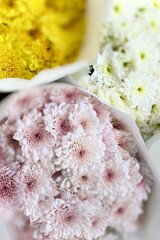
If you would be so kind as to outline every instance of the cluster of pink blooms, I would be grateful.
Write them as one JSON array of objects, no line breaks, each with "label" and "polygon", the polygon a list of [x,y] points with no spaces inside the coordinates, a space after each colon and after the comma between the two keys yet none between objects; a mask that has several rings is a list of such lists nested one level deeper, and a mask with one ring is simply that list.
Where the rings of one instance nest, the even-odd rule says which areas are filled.
[{"label": "cluster of pink blooms", "polygon": [[61,83],[18,94],[12,100],[12,105],[7,109],[6,117],[1,122],[0,133],[0,208],[7,208],[23,214],[30,227],[29,231],[33,233],[33,239],[44,240],[112,240],[135,230],[139,224],[139,217],[143,211],[143,203],[147,200],[150,189],[149,172],[144,162],[138,157],[136,141],[125,125],[112,113],[111,109],[92,96],[72,86]]}]

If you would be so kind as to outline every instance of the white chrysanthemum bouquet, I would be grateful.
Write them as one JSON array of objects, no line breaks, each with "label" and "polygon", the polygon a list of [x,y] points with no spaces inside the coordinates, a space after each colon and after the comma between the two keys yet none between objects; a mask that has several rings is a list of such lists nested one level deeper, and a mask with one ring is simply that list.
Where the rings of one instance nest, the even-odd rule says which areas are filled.
[{"label": "white chrysanthemum bouquet", "polygon": [[92,74],[88,81],[86,88],[110,104],[131,115],[136,121],[144,138],[147,139],[160,129],[160,70],[160,34],[160,0],[142,0],[138,1],[132,0],[112,0],[112,8],[107,16],[107,20],[102,30],[100,50],[98,55],[97,62],[91,71]]},{"label": "white chrysanthemum bouquet", "polygon": [[[33,232],[33,239],[42,240],[108,240],[119,239],[130,233],[135,232],[140,224],[140,216],[143,212],[144,203],[148,198],[151,183],[149,169],[139,150],[142,140],[137,141],[133,134],[138,131],[133,122],[128,123],[128,116],[124,115],[124,122],[119,112],[102,103],[95,97],[73,86],[61,83],[57,83],[50,86],[17,94],[11,98],[12,105],[7,108],[6,118],[1,121],[0,132],[0,209],[11,209],[14,215],[15,223],[19,222],[17,215],[22,214],[26,222],[20,226],[25,231]],[[128,124],[134,125],[136,130],[132,133]]]}]

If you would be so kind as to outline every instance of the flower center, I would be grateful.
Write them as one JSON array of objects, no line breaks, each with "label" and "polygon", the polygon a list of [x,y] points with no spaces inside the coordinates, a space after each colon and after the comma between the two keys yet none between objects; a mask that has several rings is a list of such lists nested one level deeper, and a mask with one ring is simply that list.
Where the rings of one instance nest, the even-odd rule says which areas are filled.
[{"label": "flower center", "polygon": [[114,171],[111,169],[107,169],[105,173],[105,180],[108,182],[110,182],[114,179],[115,175]]},{"label": "flower center", "polygon": [[99,219],[96,219],[92,221],[92,227],[97,227],[99,221],[97,220]]},{"label": "flower center", "polygon": [[124,130],[125,128],[126,127],[122,124],[124,123],[122,123],[117,119],[113,119],[112,122],[113,127],[118,130]]},{"label": "flower center", "polygon": [[73,101],[76,97],[74,92],[67,92],[65,96],[65,99],[70,102],[71,101]]},{"label": "flower center", "polygon": [[87,175],[83,175],[82,177],[81,175],[81,179],[83,182],[87,182],[88,180],[88,176]]},{"label": "flower center", "polygon": [[142,87],[138,87],[137,90],[139,93],[143,93],[144,89]]},{"label": "flower center", "polygon": [[121,207],[117,209],[116,213],[119,215],[120,215],[124,214],[125,210],[123,207]]},{"label": "flower center", "polygon": [[33,192],[35,190],[37,182],[35,178],[28,176],[26,176],[26,192]]},{"label": "flower center", "polygon": [[44,129],[42,128],[44,127],[38,127],[35,129],[34,129],[33,125],[26,133],[26,138],[29,144],[30,144],[35,147],[39,147],[42,142],[43,144],[45,136],[48,136],[48,132],[47,134]]},{"label": "flower center", "polygon": [[121,11],[121,7],[119,5],[115,5],[114,7],[114,11],[117,13],[120,13]]},{"label": "flower center", "polygon": [[83,129],[86,129],[87,125],[87,123],[84,119],[82,122],[81,120],[81,125]]},{"label": "flower center", "polygon": [[41,141],[43,138],[43,132],[37,132],[37,134],[36,132],[34,136],[36,141]]},{"label": "flower center", "polygon": [[86,152],[84,149],[80,149],[78,153],[79,157],[82,158],[85,156]]},{"label": "flower center", "polygon": [[140,58],[143,60],[147,58],[145,57],[147,57],[145,52],[141,52],[140,54]]},{"label": "flower center", "polygon": [[67,213],[66,214],[65,218],[64,219],[66,223],[73,223],[74,222],[76,218],[76,213],[75,215],[74,209],[72,213],[72,211],[70,211]]},{"label": "flower center", "polygon": [[68,216],[65,218],[66,222],[72,222],[73,220],[73,216],[71,215],[69,216]]},{"label": "flower center", "polygon": [[64,120],[60,120],[60,122],[58,128],[61,135],[65,135],[69,132],[71,128],[68,120],[66,119],[62,119]]}]

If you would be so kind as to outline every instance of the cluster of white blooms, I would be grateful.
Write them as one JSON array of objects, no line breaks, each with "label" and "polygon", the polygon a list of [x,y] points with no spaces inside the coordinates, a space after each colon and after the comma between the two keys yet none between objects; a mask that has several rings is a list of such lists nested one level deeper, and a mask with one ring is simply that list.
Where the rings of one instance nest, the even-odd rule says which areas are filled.
[{"label": "cluster of white blooms", "polygon": [[136,121],[144,138],[147,139],[160,129],[160,70],[160,34],[160,0],[113,0],[112,8],[102,29],[101,39],[101,43],[96,65],[92,69],[93,74],[88,79],[86,88],[101,98],[105,100],[110,104],[131,115]]},{"label": "cluster of white blooms", "polygon": [[33,239],[44,240],[112,240],[119,236],[135,231],[139,224],[139,217],[143,212],[143,203],[147,200],[150,189],[150,180],[147,166],[138,156],[136,141],[126,126],[112,113],[111,109],[94,97],[72,86],[65,84],[56,84],[51,87],[45,87],[27,92],[17,94],[12,100],[12,105],[7,110],[6,117],[1,121],[0,161],[0,208],[10,208],[16,212],[17,216],[21,213],[25,218],[26,223],[22,226],[24,230],[29,229],[29,237],[33,231]]}]

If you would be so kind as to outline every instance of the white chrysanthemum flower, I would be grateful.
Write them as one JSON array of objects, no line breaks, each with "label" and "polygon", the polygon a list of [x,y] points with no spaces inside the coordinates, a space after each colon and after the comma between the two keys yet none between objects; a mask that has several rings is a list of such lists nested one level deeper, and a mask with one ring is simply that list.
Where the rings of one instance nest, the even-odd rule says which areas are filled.
[{"label": "white chrysanthemum flower", "polygon": [[[87,236],[88,228],[89,230],[90,218],[90,214],[93,214],[92,211],[93,211],[91,207],[87,202],[83,202],[77,199],[73,199],[71,200],[65,201],[61,199],[55,199],[54,206],[50,212],[43,219],[42,223],[40,227],[40,231],[44,237],[45,236],[50,235],[53,239],[58,240],[62,238],[67,239],[71,239],[75,237],[80,237],[84,235],[85,232]],[[91,213],[89,214],[90,211]]]},{"label": "white chrysanthemum flower", "polygon": [[131,108],[135,108],[139,107],[141,109],[145,109],[143,110],[151,112],[151,108],[154,103],[156,97],[158,86],[158,82],[156,78],[148,73],[138,72],[131,72],[127,79],[125,79],[124,89],[127,97],[130,102],[130,104]]},{"label": "white chrysanthemum flower", "polygon": [[[112,8],[110,13],[109,14],[109,18],[115,20],[117,18],[123,18],[121,17],[125,16],[129,19],[131,18],[134,13],[135,7],[134,9],[134,5],[132,1],[129,2],[125,0],[113,0],[112,4]],[[130,9],[130,11],[127,10]]]},{"label": "white chrysanthemum flower", "polygon": [[15,133],[13,138],[18,141],[21,146],[23,156],[34,161],[42,160],[46,160],[45,161],[53,156],[53,149],[55,145],[55,141],[51,135],[51,134],[46,131],[45,128],[45,124],[42,115],[35,110],[34,110],[29,114],[24,116],[23,119],[18,121],[19,126],[18,127]]},{"label": "white chrysanthemum flower", "polygon": [[[157,5],[158,7],[159,3],[160,5],[159,0],[155,0],[155,1],[153,0],[154,4],[155,5],[153,8],[153,6],[149,9],[149,8],[147,5],[148,9],[147,12],[146,10],[143,17],[144,17],[146,24],[148,28],[147,30],[150,32],[150,36],[154,37],[154,42],[158,43],[159,38],[160,22],[160,8],[155,6]],[[141,19],[139,20],[142,20],[142,16]]]},{"label": "white chrysanthemum flower", "polygon": [[83,133],[81,135],[80,133],[76,134],[68,133],[67,135],[63,137],[62,142],[62,146],[55,150],[55,155],[56,153],[57,158],[54,163],[58,165],[61,163],[62,168],[67,168],[69,167],[73,172],[77,172],[81,173],[85,170],[87,170],[91,167],[93,167],[98,163],[102,162],[104,155],[105,150],[105,146],[102,140],[102,136],[98,135],[99,136],[84,136]]},{"label": "white chrysanthemum flower", "polygon": [[129,169],[129,165],[130,165],[128,161],[108,161],[105,166],[102,177],[103,179],[103,185],[104,187],[102,189],[105,197],[106,195],[109,201],[112,203],[116,200],[123,197],[128,196],[132,193],[133,189],[132,190],[132,186],[130,183]]},{"label": "white chrysanthemum flower", "polygon": [[[97,60],[97,64],[94,67],[95,70],[91,76],[91,80],[96,82],[96,79],[98,79],[98,84],[104,84],[108,87],[112,87],[116,84],[121,83],[122,79],[126,77],[130,71],[134,70],[135,65],[133,55],[128,51],[126,43],[122,43],[126,40],[120,40],[123,42],[118,44],[120,46],[116,46],[117,43],[112,42],[114,43],[109,42],[106,44],[104,43],[105,46],[102,49],[98,54]],[[125,39],[125,34],[124,37]],[[116,49],[118,50],[113,50]]]},{"label": "white chrysanthemum flower", "polygon": [[113,84],[114,80],[115,82],[114,76],[116,76],[116,69],[112,62],[112,58],[114,55],[115,54],[110,45],[106,45],[106,46],[103,51],[103,52],[98,54],[97,63],[98,64],[94,67],[95,69],[95,71],[91,77],[93,79],[97,76],[100,82],[103,84],[103,82],[107,85],[108,83],[108,86]]},{"label": "white chrysanthemum flower", "polygon": [[76,104],[75,104],[73,109],[69,116],[69,120],[70,120],[75,130],[76,128],[77,130],[77,126],[82,126],[83,129],[86,135],[96,135],[102,132],[102,128],[100,124],[99,125],[99,120],[96,113],[93,109],[91,104],[88,102],[80,102]]},{"label": "white chrysanthemum flower", "polygon": [[106,102],[111,105],[116,107],[116,108],[120,109],[124,112],[128,112],[126,113],[130,114],[132,113],[130,108],[130,104],[127,98],[124,93],[121,89],[118,89],[118,87],[114,87],[112,88],[108,88],[110,89],[104,88],[103,95],[101,91],[98,92],[98,96],[102,98],[103,100],[104,98]]},{"label": "white chrysanthemum flower", "polygon": [[131,55],[134,60],[136,69],[140,71],[146,71],[147,69],[147,72],[149,68],[151,69],[150,72],[151,72],[158,67],[159,56],[158,47],[155,43],[154,40],[149,38],[148,33],[141,33],[143,34],[139,36],[133,39],[133,38],[129,40],[126,46],[127,50],[128,51],[129,51]]},{"label": "white chrysanthemum flower", "polygon": [[[143,109],[139,107],[137,107],[132,109],[131,108],[130,114],[131,112],[131,116],[135,119],[138,126],[139,126],[140,130],[144,128],[145,126],[145,134],[149,133],[149,130],[146,129],[150,126],[149,119],[150,119],[152,110],[151,111],[151,112],[144,108]],[[152,106],[151,110],[153,108],[153,104]],[[154,132],[150,133],[152,135],[153,133]]]}]

